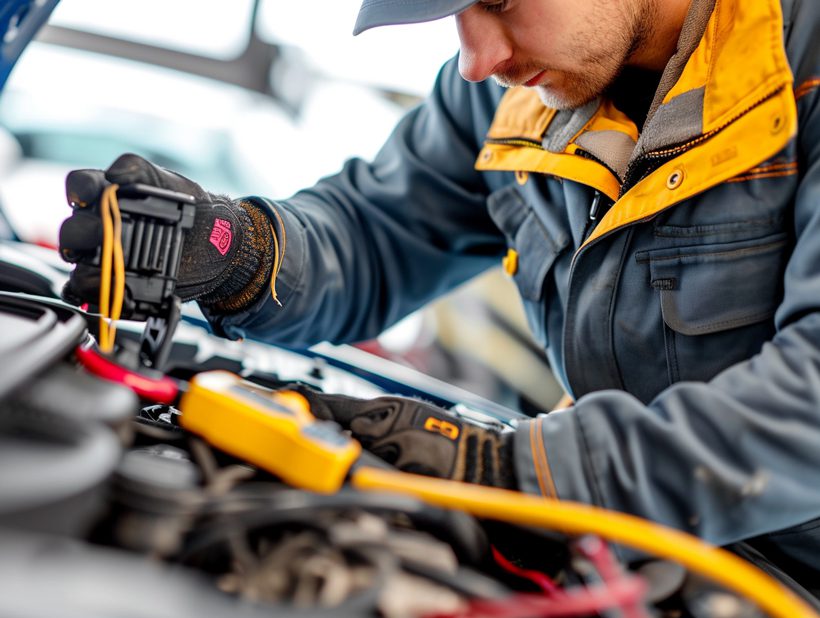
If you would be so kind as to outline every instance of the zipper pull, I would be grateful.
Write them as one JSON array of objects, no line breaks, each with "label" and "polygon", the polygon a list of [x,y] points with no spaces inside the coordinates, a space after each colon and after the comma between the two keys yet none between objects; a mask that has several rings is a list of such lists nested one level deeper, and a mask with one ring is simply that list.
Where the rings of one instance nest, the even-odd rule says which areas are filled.
[{"label": "zipper pull", "polygon": [[596,190],[589,210],[588,219],[583,233],[582,242],[586,240],[592,232],[595,227],[596,223],[601,216],[606,213],[611,205],[609,202],[609,198],[604,196],[601,192]]},{"label": "zipper pull", "polygon": [[589,214],[589,219],[590,223],[595,222],[597,219],[601,202],[602,193],[596,190],[590,207]]}]

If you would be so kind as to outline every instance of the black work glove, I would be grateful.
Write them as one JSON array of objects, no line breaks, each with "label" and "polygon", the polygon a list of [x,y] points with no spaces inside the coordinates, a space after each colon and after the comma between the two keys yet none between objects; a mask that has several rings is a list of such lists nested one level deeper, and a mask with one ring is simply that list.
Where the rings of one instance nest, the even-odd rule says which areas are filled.
[{"label": "black work glove", "polygon": [[[176,294],[183,300],[196,300],[218,311],[226,313],[238,311],[250,304],[269,284],[273,262],[272,235],[268,218],[261,210],[246,202],[231,201],[228,197],[209,193],[187,178],[157,166],[135,154],[123,154],[106,170],[78,170],[70,172],[66,180],[67,200],[74,210],[60,229],[60,253],[64,259],[77,265],[63,291],[63,298],[75,304],[87,303],[94,305],[98,304],[100,268],[91,264],[102,242],[102,226],[99,203],[103,188],[113,183],[121,185],[140,183],[191,195],[197,200],[194,224],[184,235]],[[129,256],[126,252],[124,262],[129,263]]]},{"label": "black work glove", "polygon": [[302,385],[288,387],[303,395],[310,405],[311,411],[317,418],[334,421],[350,431],[363,447],[403,471],[509,489],[516,488],[512,452],[512,432],[503,433],[481,427],[461,419],[432,404],[415,399],[387,396],[368,400],[317,392]]}]

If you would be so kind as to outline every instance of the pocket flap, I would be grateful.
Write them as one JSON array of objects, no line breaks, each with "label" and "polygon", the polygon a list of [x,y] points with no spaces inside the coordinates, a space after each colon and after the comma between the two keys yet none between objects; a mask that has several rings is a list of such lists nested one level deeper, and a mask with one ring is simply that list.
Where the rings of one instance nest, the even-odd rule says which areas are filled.
[{"label": "pocket flap", "polygon": [[523,297],[532,301],[541,300],[547,275],[556,258],[569,243],[569,236],[565,233],[556,230],[553,235],[521,195],[517,187],[512,185],[493,193],[488,199],[488,208],[491,216],[506,237],[510,247],[518,253],[518,268],[513,277]]},{"label": "pocket flap", "polygon": [[716,245],[677,248],[648,253],[652,287],[659,291],[663,320],[671,329],[684,335],[700,335],[718,332],[767,320],[773,316],[782,297],[782,275],[785,261],[784,250],[786,234],[779,234],[762,239]]}]

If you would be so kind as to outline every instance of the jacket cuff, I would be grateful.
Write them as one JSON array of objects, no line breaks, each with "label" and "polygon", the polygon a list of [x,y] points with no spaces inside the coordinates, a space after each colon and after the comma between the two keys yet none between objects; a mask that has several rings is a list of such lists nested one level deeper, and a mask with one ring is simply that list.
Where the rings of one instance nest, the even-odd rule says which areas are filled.
[{"label": "jacket cuff", "polygon": [[534,419],[520,422],[516,431],[514,446],[514,461],[519,489],[525,492],[547,497],[592,504],[596,504],[587,478],[583,456],[584,448],[573,409],[566,409],[539,416]]}]

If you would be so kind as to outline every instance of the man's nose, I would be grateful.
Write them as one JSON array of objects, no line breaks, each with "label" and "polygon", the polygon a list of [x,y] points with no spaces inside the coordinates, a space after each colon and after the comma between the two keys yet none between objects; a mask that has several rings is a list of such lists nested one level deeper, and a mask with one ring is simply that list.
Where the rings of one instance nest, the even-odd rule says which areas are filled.
[{"label": "man's nose", "polygon": [[512,45],[497,15],[491,14],[480,6],[474,5],[455,16],[460,43],[459,66],[460,73],[465,80],[473,82],[483,81],[489,77],[512,56]]}]

